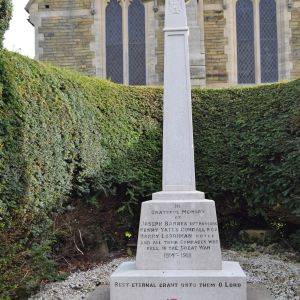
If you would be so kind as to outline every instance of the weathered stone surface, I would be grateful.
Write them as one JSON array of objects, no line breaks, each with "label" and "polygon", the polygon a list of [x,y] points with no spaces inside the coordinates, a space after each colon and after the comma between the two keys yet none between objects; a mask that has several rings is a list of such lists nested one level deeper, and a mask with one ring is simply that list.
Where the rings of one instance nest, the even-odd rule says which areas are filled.
[{"label": "weathered stone surface", "polygon": [[216,270],[221,269],[221,254],[215,205],[214,201],[210,200],[190,200],[180,201],[158,200],[144,202],[142,206],[138,242],[136,264],[137,262],[137,269],[160,270],[209,270],[207,269]]},{"label": "weathered stone surface", "polygon": [[[73,69],[89,75],[105,76],[105,3],[100,1],[84,0],[55,0],[51,1],[41,0],[31,0],[26,8],[30,11],[30,20],[36,28],[36,58],[56,65]],[[224,86],[230,84],[236,84],[236,61],[235,6],[228,0],[227,4],[222,0],[205,0],[201,1],[191,0],[187,4],[188,25],[190,29],[189,39],[190,45],[190,65],[192,85]],[[278,40],[279,69],[280,79],[294,79],[300,77],[300,0],[293,0],[290,7],[285,3],[278,3],[277,18],[279,31]],[[152,19],[150,23],[146,22],[146,40],[151,40],[151,51],[146,51],[146,61],[151,61],[151,66],[147,66],[147,84],[154,85],[163,84],[164,68],[164,1],[158,1],[158,10],[154,14],[152,2],[145,11],[146,20]]]},{"label": "weathered stone surface", "polygon": [[254,239],[263,241],[267,238],[274,236],[274,232],[273,230],[261,229],[247,229],[245,230],[241,230],[239,234],[243,237],[243,236]]},{"label": "weathered stone surface", "polygon": [[258,284],[248,284],[247,296],[247,300],[272,300],[274,299],[270,294],[268,290],[263,286]]},{"label": "weathered stone surface", "polygon": [[108,286],[102,286],[100,287],[99,287],[86,298],[86,300],[110,300],[110,287]]},{"label": "weathered stone surface", "polygon": [[44,10],[46,11],[50,9],[53,10],[60,10],[65,9],[63,10],[82,9],[87,9],[91,8],[91,0],[71,0],[73,1],[67,0],[50,0],[52,1],[46,0],[39,0],[38,3],[39,10],[43,11]]},{"label": "weathered stone surface", "polygon": [[[188,30],[186,16],[186,12],[184,3],[180,6],[181,0],[172,2],[166,1],[165,26],[165,43],[164,80],[164,101],[163,144],[163,191],[195,191],[195,174],[194,159],[193,136],[192,119],[191,96],[191,86],[189,61]],[[172,4],[179,2],[178,7]]]},{"label": "weathered stone surface", "polygon": [[300,77],[300,0],[294,0],[293,2],[293,6],[291,10],[291,15],[290,26],[292,34],[291,43],[292,65],[293,65],[292,72],[292,78],[296,78]]},{"label": "weathered stone surface", "polygon": [[77,70],[90,75],[95,75],[95,69],[92,64],[94,56],[94,54],[90,49],[90,44],[94,39],[94,38],[91,32],[91,27],[93,23],[93,17],[90,15],[72,16],[46,16],[41,19],[41,25],[38,29],[39,34],[44,37],[39,43],[39,47],[44,50],[39,54],[39,59],[59,66]]},{"label": "weathered stone surface", "polygon": [[[274,297],[271,296],[269,292],[264,286],[256,284],[247,284],[248,289],[247,290],[247,300],[274,300]],[[86,299],[89,300],[110,300],[110,287],[108,286],[104,286],[99,288],[98,288]]]},{"label": "weathered stone surface", "polygon": [[213,270],[206,271],[200,270],[189,271],[167,270],[162,271],[154,270],[137,270],[135,264],[131,262],[122,264],[111,277],[111,289],[110,300],[117,300],[131,299],[148,300],[158,299],[195,300],[206,300],[210,299],[217,300],[246,300],[246,276],[240,267],[238,263],[232,262],[223,262],[222,270],[215,271]]},{"label": "weathered stone surface", "polygon": [[203,200],[205,199],[205,195],[203,192],[195,191],[180,191],[172,192],[168,191],[164,191],[162,192],[158,192],[153,194],[152,197],[153,200],[172,200],[170,201],[179,200],[183,201],[186,200]]},{"label": "weathered stone surface", "polygon": [[227,38],[225,38],[224,33],[226,23],[226,19],[224,17],[223,5],[222,1],[218,0],[214,1],[208,0],[204,0],[204,3],[207,4],[221,5],[221,9],[212,8],[204,9],[204,21],[205,43],[206,76],[206,80],[207,84],[224,84],[228,83],[228,72],[226,64],[227,64],[228,58],[225,52],[225,48],[228,42]]}]

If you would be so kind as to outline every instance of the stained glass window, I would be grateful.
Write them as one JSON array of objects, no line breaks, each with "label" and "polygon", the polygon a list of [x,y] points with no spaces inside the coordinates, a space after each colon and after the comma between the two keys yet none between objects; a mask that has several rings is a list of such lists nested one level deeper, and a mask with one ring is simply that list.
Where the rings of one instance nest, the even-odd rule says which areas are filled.
[{"label": "stained glass window", "polygon": [[123,83],[123,56],[122,33],[122,9],[116,0],[110,0],[110,1],[106,9],[106,77],[117,83]]},{"label": "stained glass window", "polygon": [[276,8],[276,2],[273,0],[260,0],[260,5],[259,9],[260,13],[260,40],[261,62],[261,81],[264,83],[269,82],[273,82],[278,81],[278,46],[277,31]]},{"label": "stained glass window", "polygon": [[129,5],[128,16],[129,47],[129,84],[136,85],[146,85],[146,76],[145,53],[145,14],[144,5],[138,0],[133,0],[133,2]]},{"label": "stained glass window", "polygon": [[253,8],[253,4],[251,0],[239,0],[236,5],[237,43],[237,59],[238,79],[238,83],[243,84],[251,83],[255,83],[255,61],[254,38],[254,23]]}]

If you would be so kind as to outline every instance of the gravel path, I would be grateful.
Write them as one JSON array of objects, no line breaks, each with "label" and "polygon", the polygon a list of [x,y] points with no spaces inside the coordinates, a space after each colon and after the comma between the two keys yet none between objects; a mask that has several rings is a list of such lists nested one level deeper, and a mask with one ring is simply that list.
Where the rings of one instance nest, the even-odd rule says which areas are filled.
[{"label": "gravel path", "polygon": [[[271,293],[275,300],[300,300],[299,288],[300,282],[300,263],[296,263],[288,259],[287,255],[278,256],[253,252],[249,252],[225,250],[223,253],[223,260],[234,260],[239,262],[247,275],[247,279],[249,283],[259,283],[265,286]],[[47,284],[38,294],[28,300],[76,300],[83,299],[99,285],[105,285],[109,284],[109,276],[117,267],[121,263],[125,261],[133,260],[133,258],[118,258],[106,263],[105,263],[85,272],[77,272],[70,275],[65,281]]]}]

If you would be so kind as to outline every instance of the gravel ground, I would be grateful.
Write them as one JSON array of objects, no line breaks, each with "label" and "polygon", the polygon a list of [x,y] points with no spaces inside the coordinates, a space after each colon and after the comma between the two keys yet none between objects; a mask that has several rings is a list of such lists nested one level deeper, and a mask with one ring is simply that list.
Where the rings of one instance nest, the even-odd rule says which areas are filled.
[{"label": "gravel ground", "polygon": [[226,250],[228,251],[223,251],[223,260],[233,260],[238,261],[247,275],[247,279],[248,283],[257,283],[261,284],[267,288],[273,296],[275,300],[300,300],[299,288],[300,282],[300,263],[296,263],[288,259],[288,256],[283,255],[279,256],[258,253],[256,252],[241,252]]},{"label": "gravel ground", "polygon": [[[289,258],[295,255],[291,254],[272,255],[255,252],[249,252],[226,250],[223,253],[223,260],[233,260],[239,262],[247,275],[247,279],[249,283],[259,283],[265,286],[271,293],[275,300],[300,300],[299,288],[300,284],[300,263],[297,263]],[[109,262],[105,263],[85,272],[77,272],[70,275],[65,281],[47,284],[39,293],[28,300],[76,300],[83,299],[94,290],[97,286],[109,284],[109,276],[117,267],[121,263],[125,261],[133,260],[133,258],[116,258]]]}]

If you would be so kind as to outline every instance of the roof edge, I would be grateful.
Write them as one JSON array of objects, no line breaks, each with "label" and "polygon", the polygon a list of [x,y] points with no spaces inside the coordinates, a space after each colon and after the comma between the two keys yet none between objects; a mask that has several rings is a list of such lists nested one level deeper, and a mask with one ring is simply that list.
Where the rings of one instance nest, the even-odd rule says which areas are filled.
[{"label": "roof edge", "polygon": [[35,0],[29,0],[29,1],[25,7],[25,10],[29,13],[30,8],[33,3]]}]

